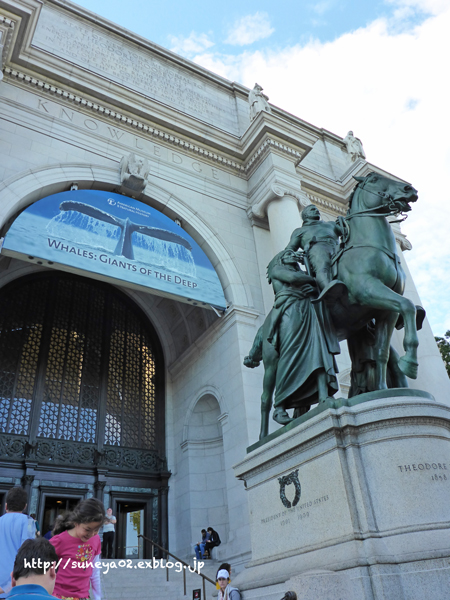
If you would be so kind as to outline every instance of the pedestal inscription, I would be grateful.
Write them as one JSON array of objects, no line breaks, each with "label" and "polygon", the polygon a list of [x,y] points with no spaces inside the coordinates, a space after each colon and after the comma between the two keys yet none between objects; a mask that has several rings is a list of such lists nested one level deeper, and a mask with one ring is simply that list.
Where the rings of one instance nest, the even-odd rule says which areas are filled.
[{"label": "pedestal inscription", "polygon": [[169,105],[186,113],[238,135],[238,125],[234,96],[181,69],[176,67],[168,61],[121,40],[111,34],[107,34],[75,18],[69,17],[54,9],[43,6],[33,40],[33,46],[50,52],[93,72]]},{"label": "pedestal inscription", "polygon": [[[281,476],[271,478],[254,486],[247,480],[247,486],[251,508],[250,523],[252,539],[256,538],[257,542],[253,547],[252,561],[284,556],[335,541],[352,533],[352,524],[346,500],[346,495],[339,458],[336,454],[328,454],[306,462],[300,461],[294,472],[298,472],[299,483],[296,490],[294,485],[287,485],[284,491],[280,487],[280,479],[289,477],[292,473],[286,473]],[[301,492],[298,503],[294,505],[300,488]],[[321,476],[326,471],[327,477]],[[282,502],[284,494],[286,503]]]},{"label": "pedestal inscription", "polygon": [[[433,598],[448,598],[450,543],[450,511],[448,497],[450,486],[450,408],[412,390],[411,395],[396,396],[326,410],[251,451],[241,463],[235,466],[236,475],[245,481],[249,500],[252,549],[252,559],[246,570],[234,580],[235,585],[246,592],[246,599],[279,599],[279,583],[295,591],[304,600],[335,600],[341,596],[351,600],[391,600],[398,598],[421,600],[433,589]],[[267,586],[273,586],[273,592],[267,592]]]}]

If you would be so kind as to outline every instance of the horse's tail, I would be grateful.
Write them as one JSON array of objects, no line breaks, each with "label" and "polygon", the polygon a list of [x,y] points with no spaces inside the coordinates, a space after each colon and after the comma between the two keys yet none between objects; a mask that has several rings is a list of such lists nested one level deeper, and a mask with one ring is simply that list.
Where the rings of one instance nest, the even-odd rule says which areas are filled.
[{"label": "horse's tail", "polygon": [[262,359],[263,335],[263,326],[261,326],[258,331],[256,335],[251,349],[248,355],[244,359],[244,365],[250,368],[258,367]]}]

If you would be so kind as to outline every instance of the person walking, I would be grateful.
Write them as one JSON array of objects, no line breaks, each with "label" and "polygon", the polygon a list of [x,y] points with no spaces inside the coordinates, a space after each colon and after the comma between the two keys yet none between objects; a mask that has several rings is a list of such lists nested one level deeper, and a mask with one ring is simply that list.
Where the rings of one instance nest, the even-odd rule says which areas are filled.
[{"label": "person walking", "polygon": [[5,505],[6,512],[0,519],[0,546],[1,550],[0,571],[0,598],[5,598],[6,593],[11,589],[11,573],[13,568],[16,555],[23,542],[28,539],[34,539],[36,534],[36,528],[33,519],[23,513],[27,506],[28,496],[24,488],[20,487],[13,487],[8,492],[6,496]]},{"label": "person walking", "polygon": [[241,600],[241,595],[239,589],[235,588],[231,586],[230,581],[229,572],[224,569],[220,569],[217,574],[216,579],[219,586],[218,600]]},{"label": "person walking", "polygon": [[105,522],[103,526],[103,533],[102,554],[103,558],[107,558],[111,559],[113,556],[113,548],[115,531],[116,517],[112,513],[112,508],[107,508]]},{"label": "person walking", "polygon": [[54,546],[62,567],[58,571],[53,595],[63,600],[89,600],[90,584],[92,584],[92,600],[101,600],[100,569],[94,567],[95,563],[100,561],[101,543],[98,533],[105,520],[105,512],[103,504],[98,499],[90,498],[81,501],[72,512],[58,518],[55,523],[54,535],[49,542]]},{"label": "person walking", "polygon": [[40,527],[38,522],[36,518],[36,514],[35,513],[31,513],[30,516],[33,520],[35,524],[36,533],[35,535],[36,537],[40,537],[41,536]]},{"label": "person walking", "polygon": [[43,538],[38,538],[33,540],[31,539],[25,541],[18,550],[11,575],[12,587],[6,598],[10,600],[54,600],[53,592],[56,579],[56,573],[58,557],[54,548],[49,541]]}]

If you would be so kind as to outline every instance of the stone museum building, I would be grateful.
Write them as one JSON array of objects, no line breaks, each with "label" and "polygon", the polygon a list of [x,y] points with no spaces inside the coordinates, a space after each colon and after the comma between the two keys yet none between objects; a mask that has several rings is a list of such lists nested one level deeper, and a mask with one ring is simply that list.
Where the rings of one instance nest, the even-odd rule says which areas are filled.
[{"label": "stone museum building", "polygon": [[[288,244],[292,231],[302,224],[300,212],[314,203],[327,223],[345,214],[355,179],[373,171],[398,179],[367,160],[360,142],[352,135],[343,138],[269,103],[258,85],[252,90],[227,80],[67,0],[0,0],[0,262],[0,499],[14,485],[25,485],[30,495],[29,511],[36,513],[42,529],[49,529],[56,516],[83,498],[96,496],[117,515],[116,558],[148,556],[149,546],[130,542],[130,512],[138,515],[138,531],[182,557],[191,557],[201,528],[214,527],[223,539],[215,558],[230,560],[239,572],[251,558],[248,498],[244,485],[232,471],[259,437],[263,367],[248,370],[242,362],[273,303],[273,291],[266,278],[267,264]],[[428,391],[443,403],[450,404],[449,382],[427,320],[419,333],[419,376],[409,387]],[[406,296],[421,304],[402,254],[412,245],[394,224],[398,252],[408,277]],[[348,396],[350,363],[345,344],[341,344],[337,396]],[[402,355],[403,333],[399,330],[392,341]],[[280,427],[271,420],[271,432]]]}]

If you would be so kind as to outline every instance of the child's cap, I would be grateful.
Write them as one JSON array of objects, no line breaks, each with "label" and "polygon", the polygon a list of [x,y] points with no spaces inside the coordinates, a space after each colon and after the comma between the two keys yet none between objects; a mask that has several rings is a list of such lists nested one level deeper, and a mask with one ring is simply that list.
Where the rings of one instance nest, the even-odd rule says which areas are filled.
[{"label": "child's cap", "polygon": [[229,579],[229,572],[224,569],[222,569],[218,571],[217,576],[217,580],[220,578]]}]

